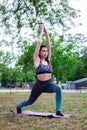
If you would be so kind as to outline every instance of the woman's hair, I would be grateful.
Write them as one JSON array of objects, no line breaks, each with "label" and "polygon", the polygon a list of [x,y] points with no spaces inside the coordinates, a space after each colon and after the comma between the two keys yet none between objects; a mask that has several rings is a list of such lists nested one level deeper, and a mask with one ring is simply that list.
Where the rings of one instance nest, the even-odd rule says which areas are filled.
[{"label": "woman's hair", "polygon": [[47,47],[46,45],[41,45],[40,48],[40,52],[43,47],[44,47],[48,48]]},{"label": "woman's hair", "polygon": [[[48,55],[45,60],[47,61],[49,65],[51,65],[50,61],[48,59]],[[45,45],[41,45],[40,48],[40,52],[42,48],[46,47],[47,49],[47,46]],[[39,56],[41,59],[40,55],[39,53]]]}]

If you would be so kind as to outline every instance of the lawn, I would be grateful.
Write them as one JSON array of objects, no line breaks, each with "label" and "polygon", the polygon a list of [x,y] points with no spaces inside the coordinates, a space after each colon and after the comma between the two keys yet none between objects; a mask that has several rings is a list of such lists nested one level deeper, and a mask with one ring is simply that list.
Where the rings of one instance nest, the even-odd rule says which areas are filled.
[{"label": "lawn", "polygon": [[[78,113],[72,117],[67,119],[53,118],[42,117],[30,116],[17,115],[12,113],[8,110],[13,109],[15,110],[16,105],[21,101],[26,99],[29,97],[29,93],[27,92],[25,93],[0,93],[0,130],[87,130],[87,93],[63,93],[63,97],[62,112],[66,114],[67,113],[73,112],[74,111]],[[46,93],[42,94],[36,102],[31,106],[24,107],[23,110],[28,109],[33,110],[31,111],[46,112],[55,112],[55,94],[44,94]]]}]

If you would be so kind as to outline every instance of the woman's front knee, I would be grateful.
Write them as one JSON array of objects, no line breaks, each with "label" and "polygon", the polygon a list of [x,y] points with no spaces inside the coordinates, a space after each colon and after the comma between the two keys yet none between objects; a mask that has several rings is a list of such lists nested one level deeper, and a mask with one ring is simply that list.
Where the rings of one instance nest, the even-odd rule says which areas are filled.
[{"label": "woman's front knee", "polygon": [[62,91],[60,86],[57,87],[57,92],[60,92],[61,94]]}]

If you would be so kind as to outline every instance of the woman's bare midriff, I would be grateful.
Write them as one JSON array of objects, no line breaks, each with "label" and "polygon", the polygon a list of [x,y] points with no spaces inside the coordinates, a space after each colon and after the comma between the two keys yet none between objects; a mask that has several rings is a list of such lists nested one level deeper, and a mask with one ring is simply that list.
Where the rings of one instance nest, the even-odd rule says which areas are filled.
[{"label": "woman's bare midriff", "polygon": [[37,75],[37,79],[41,81],[45,81],[51,79],[51,74],[46,73],[44,74],[39,74]]}]

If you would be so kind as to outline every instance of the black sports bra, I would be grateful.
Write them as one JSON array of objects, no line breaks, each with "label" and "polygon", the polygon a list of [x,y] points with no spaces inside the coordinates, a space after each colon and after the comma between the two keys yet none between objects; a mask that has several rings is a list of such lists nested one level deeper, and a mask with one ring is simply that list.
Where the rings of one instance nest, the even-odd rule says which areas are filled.
[{"label": "black sports bra", "polygon": [[38,74],[51,73],[52,71],[52,69],[50,65],[46,65],[42,64],[42,61],[40,59],[40,64],[39,65],[35,70],[36,76]]}]

